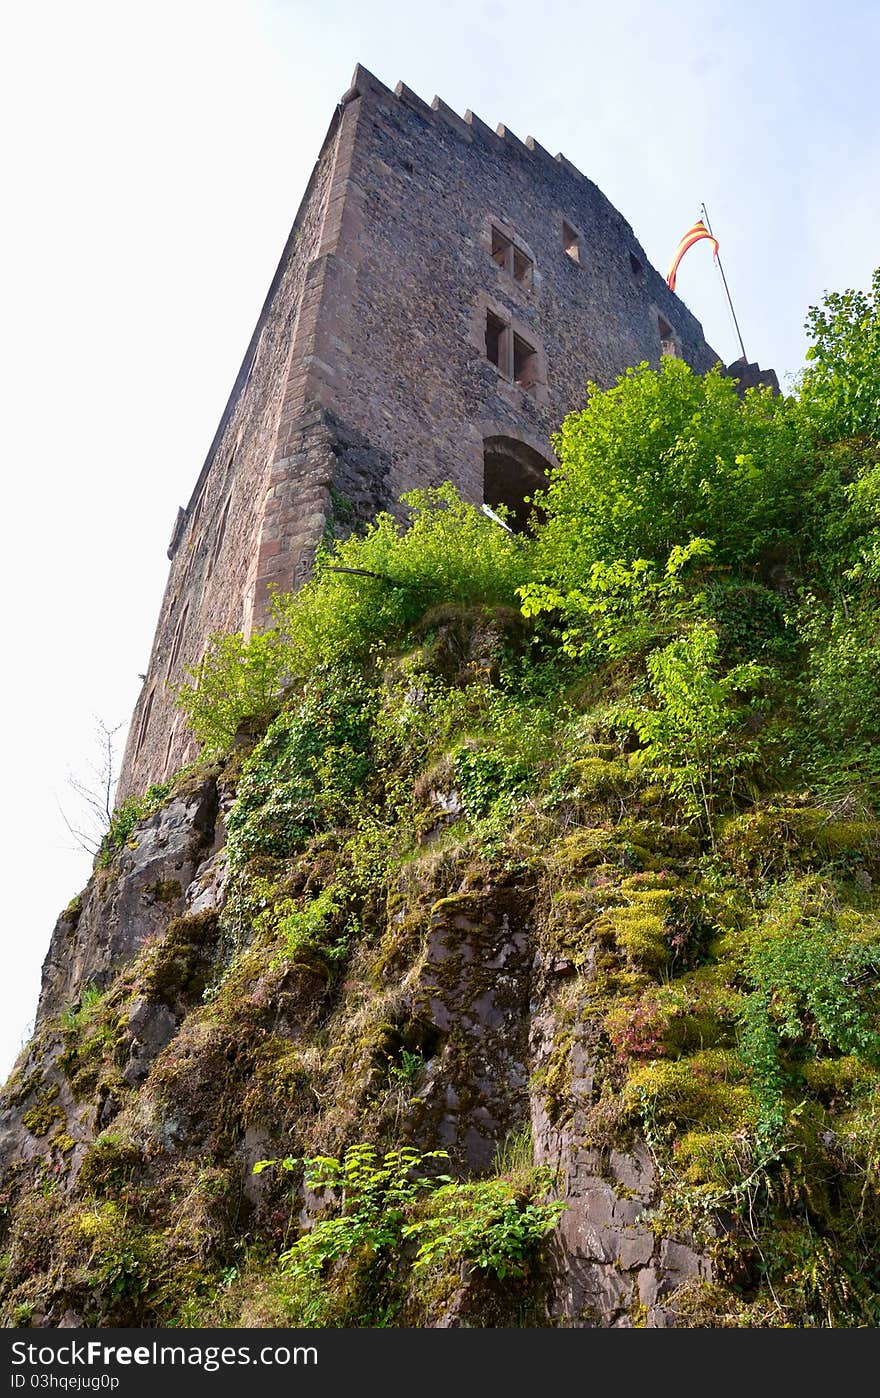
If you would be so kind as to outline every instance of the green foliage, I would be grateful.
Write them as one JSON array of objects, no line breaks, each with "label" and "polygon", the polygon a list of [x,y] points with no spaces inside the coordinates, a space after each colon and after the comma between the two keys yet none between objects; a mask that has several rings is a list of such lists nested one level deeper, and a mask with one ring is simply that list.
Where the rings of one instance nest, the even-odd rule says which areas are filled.
[{"label": "green foliage", "polygon": [[140,822],[147,819],[164,803],[172,789],[172,782],[162,784],[150,784],[143,796],[130,796],[113,810],[109,826],[97,855],[97,868],[107,868],[119,850],[125,847],[135,826]]},{"label": "green foliage", "polygon": [[355,667],[339,665],[316,673],[305,686],[300,699],[276,717],[265,736],[244,764],[238,800],[228,822],[230,859],[234,866],[258,854],[286,857],[323,826],[339,821],[345,824],[352,804],[373,771],[372,727],[377,701],[376,692]]},{"label": "green foliage", "polygon": [[806,768],[814,780],[832,788],[847,784],[868,784],[876,791],[880,778],[880,752],[876,740],[880,729],[880,668],[876,662],[880,637],[880,608],[867,602],[855,611],[816,609],[804,617],[803,630],[809,645],[805,685],[799,702],[800,728],[791,737],[803,756]]},{"label": "green foliage", "polygon": [[846,580],[875,587],[880,580],[880,464],[875,460],[876,449],[867,456],[859,454],[854,463],[854,476],[845,487],[845,507],[840,510],[841,521],[835,533],[845,535],[849,548],[841,560],[849,565],[845,572]]},{"label": "green foliage", "polygon": [[421,1053],[402,1048],[400,1056],[400,1062],[389,1067],[389,1077],[392,1082],[407,1086],[413,1086],[423,1074],[425,1067],[425,1058]]},{"label": "green foliage", "polygon": [[694,560],[709,558],[713,547],[706,539],[693,538],[684,546],[675,545],[663,567],[642,557],[632,563],[595,561],[589,568],[582,585],[566,592],[544,583],[527,583],[520,590],[523,615],[536,616],[546,612],[559,614],[562,625],[561,643],[564,653],[573,657],[612,658],[645,651],[693,615],[700,599],[684,584],[683,575]]},{"label": "green foliage", "polygon": [[852,290],[828,294],[820,307],[811,307],[807,317],[806,328],[812,342],[807,352],[809,365],[802,378],[800,396],[804,416],[814,432],[826,441],[836,441],[847,436],[866,436],[880,441],[880,271],[879,267],[873,274],[871,289],[867,292]]},{"label": "green foliage", "polygon": [[206,653],[198,667],[188,669],[192,682],[177,687],[175,696],[197,738],[207,753],[224,752],[229,748],[241,724],[246,720],[265,726],[279,709],[281,691],[289,676],[290,656],[288,643],[276,630],[254,634],[247,643],[241,634],[216,634],[211,637]]},{"label": "green foliage", "polygon": [[450,1177],[423,1173],[426,1163],[448,1158],[443,1151],[421,1153],[409,1146],[393,1150],[381,1157],[371,1144],[349,1146],[341,1160],[330,1156],[311,1157],[302,1162],[305,1170],[305,1184],[314,1191],[332,1190],[339,1198],[339,1213],[321,1219],[282,1256],[280,1264],[296,1276],[321,1274],[326,1264],[347,1256],[366,1253],[370,1259],[400,1244],[408,1210],[425,1190],[436,1189]]},{"label": "green foliage", "polygon": [[719,643],[719,659],[726,665],[757,659],[773,664],[790,666],[798,660],[799,637],[794,622],[781,595],[763,583],[740,577],[712,578],[707,584],[698,603],[699,610],[709,619],[718,633]]},{"label": "green foliage", "polygon": [[[364,1143],[350,1146],[341,1157],[323,1156],[258,1161],[254,1167],[255,1174],[276,1166],[285,1172],[303,1172],[304,1184],[313,1192],[327,1195],[327,1211],[280,1256],[280,1267],[292,1284],[298,1319],[317,1326],[333,1323],[334,1305],[341,1308],[342,1321],[378,1324],[388,1305],[389,1277],[402,1247],[406,1219],[422,1193],[439,1188],[450,1177],[427,1173],[425,1169],[448,1157],[441,1151],[421,1153],[410,1147],[395,1148],[380,1155],[374,1146]],[[346,1287],[355,1294],[346,1298]]]},{"label": "green foliage", "polygon": [[782,400],[763,390],[738,398],[733,382],[716,369],[704,376],[695,375],[681,359],[665,358],[658,373],[644,364],[628,371],[611,390],[602,392],[590,384],[588,406],[567,417],[554,443],[560,463],[541,502],[548,515],[535,544],[537,577],[549,576],[566,591],[583,586],[593,564],[644,559],[660,562],[693,537],[713,540],[716,562],[742,567],[791,530],[795,517],[798,476],[796,435]]},{"label": "green foliage", "polygon": [[[303,1170],[304,1184],[315,1193],[328,1195],[328,1209],[280,1258],[281,1267],[301,1289],[304,1305],[313,1321],[321,1324],[314,1288],[342,1263],[360,1268],[360,1289],[373,1289],[373,1305],[377,1304],[377,1282],[384,1274],[389,1287],[391,1271],[411,1255],[414,1276],[433,1269],[468,1266],[502,1279],[524,1276],[565,1207],[564,1201],[544,1198],[552,1183],[551,1172],[532,1170],[517,1183],[506,1177],[467,1183],[432,1171],[435,1163],[447,1159],[446,1151],[421,1152],[406,1146],[380,1155],[374,1146],[364,1143],[349,1147],[340,1159],[328,1156],[259,1161],[253,1168],[256,1174],[275,1166],[286,1172]],[[414,1254],[407,1248],[410,1241],[417,1244]]]},{"label": "green foliage", "polygon": [[498,803],[509,813],[512,801],[526,790],[531,773],[528,768],[498,749],[461,748],[455,755],[453,761],[453,773],[456,786],[460,792],[465,809],[469,815],[477,819],[488,815]]},{"label": "green foliage", "polygon": [[880,1067],[880,1031],[877,1027],[880,1008],[880,931],[838,913],[829,890],[806,881],[781,887],[746,955],[742,967],[750,989],[741,1009],[741,1053],[752,1074],[762,1108],[764,1130],[780,1132],[784,1124],[783,1090],[786,1084],[786,1062],[831,1053],[854,1055],[873,1067]]},{"label": "green foliage", "polygon": [[[330,885],[300,905],[291,900],[283,900],[271,908],[269,915],[281,941],[280,957],[296,961],[304,951],[319,950],[329,963],[341,961],[348,951],[348,939],[344,936],[332,936],[331,930],[341,906],[341,894],[337,886]],[[260,930],[260,918],[255,925]]]},{"label": "green foliage", "polygon": [[65,1030],[73,1032],[86,1028],[94,1019],[104,1001],[104,993],[97,985],[89,984],[83,988],[77,1004],[64,1010],[60,1017],[62,1026]]},{"label": "green foliage", "polygon": [[419,1244],[414,1263],[416,1271],[439,1265],[464,1264],[494,1274],[499,1280],[525,1275],[547,1234],[552,1231],[567,1206],[564,1200],[539,1198],[551,1187],[551,1171],[534,1172],[531,1195],[520,1191],[508,1179],[492,1179],[467,1183],[451,1182],[439,1187],[431,1197],[425,1216],[405,1226],[402,1231],[403,1237],[417,1240]]},{"label": "green foliage", "polygon": [[735,666],[725,674],[718,673],[718,636],[708,623],[699,622],[683,637],[648,656],[647,669],[656,707],[624,707],[621,711],[636,730],[644,746],[640,757],[651,772],[666,782],[670,791],[681,800],[687,813],[702,820],[714,842],[713,813],[720,792],[732,792],[739,777],[755,765],[761,751],[757,739],[744,735],[744,723],[751,710],[742,703],[743,697],[756,690],[768,676],[768,670],[754,663]]},{"label": "green foliage", "polygon": [[277,622],[290,647],[292,673],[306,674],[322,664],[366,655],[373,646],[403,640],[412,626],[436,603],[514,605],[516,588],[526,575],[521,542],[488,520],[479,510],[463,502],[449,483],[437,488],[403,495],[407,521],[400,523],[388,514],[380,514],[363,537],[351,536],[317,557],[314,579],[294,595],[277,599]]},{"label": "green foliage", "polygon": [[438,488],[405,494],[406,523],[381,513],[362,536],[329,543],[317,556],[314,578],[294,594],[277,594],[273,608],[273,629],[245,643],[240,635],[214,635],[199,668],[190,671],[193,681],[178,688],[176,696],[198,738],[211,751],[226,751],[244,719],[265,723],[277,711],[283,685],[348,661],[365,659],[375,647],[403,642],[412,627],[435,602],[514,606],[517,588],[526,575],[522,543],[490,521],[480,511],[462,501],[449,483]]}]

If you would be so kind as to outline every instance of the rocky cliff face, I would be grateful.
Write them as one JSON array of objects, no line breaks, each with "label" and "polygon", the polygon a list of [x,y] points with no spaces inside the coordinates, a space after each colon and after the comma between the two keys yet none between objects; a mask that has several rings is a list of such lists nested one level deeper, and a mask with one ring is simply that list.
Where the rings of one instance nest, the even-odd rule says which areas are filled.
[{"label": "rocky cliff face", "polygon": [[[675,1323],[666,1298],[686,1278],[708,1275],[708,1263],[686,1243],[655,1235],[644,1216],[658,1194],[653,1162],[643,1140],[622,1151],[584,1146],[585,1121],[595,1094],[595,1046],[572,1010],[591,973],[544,943],[545,893],[528,864],[513,869],[461,844],[462,798],[442,767],[422,783],[421,834],[406,867],[370,890],[361,913],[362,943],[349,952],[339,973],[315,947],[280,956],[266,943],[251,889],[227,875],[224,816],[236,804],[232,772],[216,766],[185,775],[162,806],[137,825],[58,920],[46,959],[36,1032],[5,1089],[0,1127],[0,1162],[6,1187],[5,1324],[146,1323],[172,1319],[200,1293],[209,1324],[219,1277],[229,1274],[243,1246],[276,1247],[289,1222],[276,1182],[251,1174],[255,1161],[305,1143],[331,1151],[360,1138],[447,1151],[457,1174],[489,1174],[506,1139],[531,1124],[536,1164],[549,1163],[567,1208],[544,1262],[529,1280],[536,1323],[615,1325]],[[282,869],[289,895],[305,886],[315,898],[332,883],[339,833],[310,840]],[[467,1268],[440,1311],[414,1324],[492,1323],[508,1303],[467,1281]],[[278,1324],[285,1311],[263,1279],[238,1316]],[[476,673],[499,636],[489,628],[465,662]]]},{"label": "rocky cliff face", "polygon": [[106,867],[99,869],[84,892],[61,914],[54,930],[44,965],[36,1029],[62,1009],[78,1001],[85,986],[105,988],[120,964],[130,959],[148,939],[165,930],[169,919],[186,910],[188,893],[221,831],[216,830],[218,803],[216,783],[209,778],[189,787],[185,786],[138,827],[136,834]]},{"label": "rocky cliff face", "polygon": [[[648,786],[629,757],[583,728],[567,730],[578,760],[539,766],[558,738],[546,725],[530,738],[538,779],[476,734],[513,732],[498,670],[504,654],[526,644],[513,617],[461,612],[435,615],[420,647],[372,679],[340,675],[301,698],[224,762],[183,773],[161,804],[104,853],[85,891],[59,918],[46,961],[37,1029],[1,1097],[0,1160],[3,1182],[2,1321],[7,1325],[258,1325],[313,1324],[653,1326],[759,1323],[766,1315],[750,1217],[771,1198],[772,1158],[751,1156],[756,1109],[735,1048],[747,879],[783,860],[807,868],[841,858],[870,889],[878,846],[876,826],[797,808],[733,818],[721,834],[710,886],[698,838],[675,820],[662,790]],[[278,1255],[340,1204],[297,1171],[252,1170],[258,1160],[343,1153],[355,1143],[447,1153],[442,1169],[463,1183],[452,1213],[456,1243],[426,1269],[413,1269],[413,1246],[363,1250],[324,1270],[319,1310]],[[827,1116],[856,1060],[834,1057],[816,1089],[808,1137],[846,1193],[842,1130]],[[564,1205],[557,1223],[494,1255],[500,1218],[525,1224],[556,1199]]]}]

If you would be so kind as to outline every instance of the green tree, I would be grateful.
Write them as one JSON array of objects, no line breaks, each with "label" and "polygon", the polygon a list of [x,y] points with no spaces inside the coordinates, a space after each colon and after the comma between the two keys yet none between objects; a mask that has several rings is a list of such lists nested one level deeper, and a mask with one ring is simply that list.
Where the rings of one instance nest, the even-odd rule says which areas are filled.
[{"label": "green tree", "polygon": [[320,664],[365,657],[376,646],[400,641],[433,604],[516,605],[516,589],[527,576],[527,564],[521,541],[487,519],[479,509],[463,501],[449,482],[436,489],[409,492],[401,498],[407,514],[404,522],[380,513],[363,537],[352,536],[318,555],[314,579],[294,594],[277,598],[275,621],[287,644],[291,667],[304,676]]},{"label": "green tree", "polygon": [[253,635],[247,643],[241,633],[226,635],[219,633],[211,637],[205,654],[198,667],[187,669],[191,681],[176,688],[175,699],[185,714],[196,737],[207,753],[222,752],[229,748],[241,723],[248,718],[265,725],[277,711],[282,689],[289,676],[290,655],[284,639],[275,630]]},{"label": "green tree", "polygon": [[622,710],[643,743],[642,761],[704,826],[714,846],[713,814],[720,793],[726,790],[731,796],[741,775],[756,764],[760,751],[758,739],[746,731],[746,720],[754,710],[741,701],[769,676],[768,668],[752,663],[735,666],[726,673],[719,673],[717,634],[705,620],[694,625],[687,635],[648,656],[647,667],[655,707],[630,707]]},{"label": "green tree", "polygon": [[598,660],[644,651],[680,627],[686,619],[692,618],[702,598],[688,582],[688,572],[695,560],[707,560],[713,551],[710,541],[692,538],[685,546],[674,546],[663,568],[649,559],[637,559],[632,563],[595,561],[591,566],[581,586],[565,591],[545,583],[527,582],[519,591],[524,616],[536,616],[547,612],[557,614],[561,621],[561,647],[567,655]]},{"label": "green tree", "polygon": [[873,272],[871,289],[866,292],[851,289],[826,295],[821,306],[810,307],[805,327],[812,342],[807,352],[808,366],[801,381],[800,398],[803,418],[815,435],[828,442],[852,436],[864,436],[880,441],[880,267]]},{"label": "green tree", "polygon": [[610,391],[602,392],[590,384],[588,407],[567,417],[554,443],[561,462],[540,502],[547,517],[534,546],[533,575],[566,591],[584,586],[593,564],[644,559],[664,563],[673,549],[697,537],[713,541],[716,564],[747,568],[769,547],[790,534],[796,522],[799,479],[796,435],[785,401],[767,391],[751,391],[742,400],[718,368],[701,377],[680,360],[666,358],[657,372],[645,363],[627,372]]}]

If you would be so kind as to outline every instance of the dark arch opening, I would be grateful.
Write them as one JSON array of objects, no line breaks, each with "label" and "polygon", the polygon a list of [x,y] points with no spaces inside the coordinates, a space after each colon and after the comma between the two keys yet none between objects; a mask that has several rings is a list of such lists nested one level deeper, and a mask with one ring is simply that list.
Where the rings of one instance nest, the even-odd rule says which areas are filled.
[{"label": "dark arch opening", "polygon": [[527,527],[531,516],[538,513],[527,500],[538,490],[546,486],[548,472],[552,463],[539,452],[524,442],[511,437],[498,435],[484,439],[484,500],[490,507],[505,506],[508,511],[507,521],[514,532],[523,532]]}]

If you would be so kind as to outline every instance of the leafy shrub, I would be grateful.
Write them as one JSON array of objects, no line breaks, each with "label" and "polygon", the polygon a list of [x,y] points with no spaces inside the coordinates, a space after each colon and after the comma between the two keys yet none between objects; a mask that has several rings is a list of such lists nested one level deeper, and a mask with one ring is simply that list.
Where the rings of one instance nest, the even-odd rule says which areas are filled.
[{"label": "leafy shrub", "polygon": [[799,386],[802,415],[814,433],[831,442],[849,436],[865,435],[880,441],[880,272],[880,267],[874,271],[870,292],[851,290],[826,295],[821,306],[810,308],[805,326],[812,342],[807,351],[808,367]]},{"label": "leafy shrub", "polygon": [[244,764],[237,801],[228,821],[231,862],[239,864],[256,854],[287,856],[321,827],[337,819],[346,824],[353,798],[359,793],[373,769],[371,742],[377,696],[366,680],[352,667],[339,666],[313,675],[297,702],[277,716],[261,742]]},{"label": "leafy shrub", "polygon": [[658,372],[643,364],[629,371],[607,392],[590,385],[588,407],[567,417],[554,443],[560,462],[540,503],[548,516],[535,543],[536,576],[550,576],[565,589],[582,586],[594,562],[667,559],[672,549],[696,537],[713,540],[716,561],[737,567],[759,558],[767,547],[790,532],[796,520],[797,438],[784,401],[763,390],[738,398],[733,382],[716,369],[700,377],[680,359],[664,358]]},{"label": "leafy shrub", "polygon": [[456,787],[460,792],[465,809],[469,816],[477,819],[487,815],[497,803],[503,803],[508,812],[512,801],[526,790],[531,773],[528,768],[498,750],[465,747],[456,753],[452,762]]},{"label": "leafy shrub", "polygon": [[698,622],[686,636],[649,655],[647,667],[656,707],[623,707],[622,712],[635,729],[644,746],[640,756],[652,773],[663,779],[692,816],[701,820],[714,841],[713,812],[719,794],[726,788],[731,793],[740,775],[755,764],[760,750],[757,740],[744,732],[744,722],[749,712],[740,699],[757,688],[770,672],[754,663],[739,665],[724,674],[719,674],[717,633],[705,622]]},{"label": "leafy shrub", "polygon": [[834,786],[845,780],[866,780],[876,785],[880,779],[880,753],[876,744],[880,728],[880,670],[876,661],[880,638],[880,609],[868,603],[855,612],[816,610],[805,621],[804,630],[811,643],[808,661],[806,688],[800,703],[801,733],[795,740],[804,751],[811,776]]},{"label": "leafy shrub", "polygon": [[360,1265],[363,1285],[367,1290],[382,1269],[402,1262],[410,1239],[418,1244],[411,1264],[415,1273],[434,1267],[466,1264],[502,1279],[523,1276],[546,1235],[553,1229],[566,1204],[543,1197],[552,1183],[549,1171],[532,1171],[526,1188],[504,1177],[467,1183],[431,1171],[436,1163],[448,1158],[445,1151],[420,1152],[407,1146],[389,1151],[381,1157],[374,1146],[362,1143],[349,1147],[340,1158],[325,1156],[257,1162],[255,1174],[276,1165],[285,1171],[303,1170],[304,1183],[310,1190],[328,1195],[328,1211],[280,1257],[281,1266],[301,1287],[314,1320],[321,1314],[309,1292],[333,1265],[346,1261]]},{"label": "leafy shrub", "polygon": [[280,957],[296,962],[303,952],[318,950],[329,963],[343,960],[349,943],[345,935],[333,935],[335,919],[340,910],[342,897],[339,889],[331,884],[298,906],[294,900],[286,899],[270,907],[256,922],[257,931],[265,917],[270,921],[281,940]]},{"label": "leafy shrub", "polygon": [[198,667],[187,670],[193,681],[176,688],[175,697],[187,718],[196,737],[207,753],[222,752],[229,748],[242,722],[249,719],[264,725],[277,713],[282,689],[289,678],[290,656],[288,643],[276,630],[254,634],[247,643],[241,634],[215,634],[210,639],[207,650]]},{"label": "leafy shrub", "polygon": [[559,614],[562,624],[562,650],[572,657],[612,658],[645,651],[693,616],[698,601],[692,588],[686,588],[683,576],[694,559],[707,559],[713,550],[710,541],[694,537],[684,546],[674,546],[663,568],[649,559],[638,558],[632,563],[596,561],[590,566],[581,585],[566,592],[545,583],[526,583],[519,591],[524,615],[533,617],[547,612]]},{"label": "leafy shrub", "polygon": [[750,1070],[762,1106],[765,1131],[779,1131],[784,1123],[783,1095],[786,1079],[786,1059],[832,1053],[855,1055],[874,1067],[880,1066],[880,1032],[876,1026],[880,1000],[880,936],[872,926],[860,927],[857,918],[839,915],[829,891],[811,881],[785,885],[774,900],[744,960],[744,971],[750,990],[741,1012],[741,1053]]},{"label": "leafy shrub", "polygon": [[[287,1170],[303,1165],[305,1184],[313,1191],[330,1190],[339,1197],[338,1213],[322,1218],[281,1256],[281,1265],[294,1275],[311,1276],[322,1272],[326,1264],[354,1254],[366,1253],[370,1259],[400,1244],[408,1210],[423,1191],[439,1188],[450,1177],[424,1174],[425,1163],[447,1158],[445,1151],[421,1153],[409,1147],[388,1151],[381,1159],[373,1145],[360,1144],[349,1147],[341,1159],[321,1155],[298,1162],[289,1158],[280,1163]],[[270,1162],[258,1162],[255,1172]]]},{"label": "leafy shrub", "polygon": [[294,594],[277,594],[273,606],[273,629],[245,643],[241,635],[214,635],[198,668],[190,671],[193,682],[180,686],[175,694],[197,737],[210,751],[225,751],[245,718],[265,723],[278,709],[282,687],[326,667],[367,658],[374,648],[403,641],[414,624],[437,602],[515,606],[517,588],[527,575],[522,542],[489,521],[481,511],[462,501],[449,483],[438,488],[405,494],[406,523],[381,513],[362,537],[353,536],[319,552],[314,577]]},{"label": "leafy shrub", "polygon": [[781,595],[762,583],[738,577],[723,579],[712,579],[703,590],[701,608],[717,632],[719,639],[719,658],[725,663],[737,663],[752,659],[762,659],[772,663],[788,663],[796,660],[800,639]]},{"label": "leafy shrub", "polygon": [[508,1180],[500,1178],[467,1183],[451,1182],[441,1186],[431,1196],[425,1209],[426,1216],[406,1225],[402,1237],[416,1239],[419,1245],[414,1264],[416,1272],[438,1264],[463,1263],[493,1274],[501,1280],[524,1275],[546,1235],[553,1229],[566,1206],[564,1201],[538,1197],[551,1186],[550,1172],[539,1172],[532,1183],[533,1195],[520,1191]]},{"label": "leafy shrub", "polygon": [[318,557],[314,579],[293,596],[278,599],[277,621],[289,644],[296,673],[304,674],[323,663],[365,654],[375,643],[398,640],[436,603],[513,605],[517,586],[524,579],[526,566],[520,541],[488,520],[480,510],[462,501],[449,483],[438,488],[404,494],[405,524],[381,513],[363,537],[349,537]]}]

